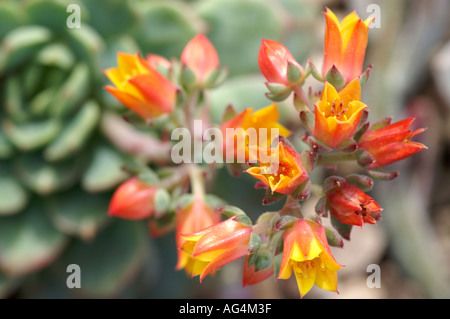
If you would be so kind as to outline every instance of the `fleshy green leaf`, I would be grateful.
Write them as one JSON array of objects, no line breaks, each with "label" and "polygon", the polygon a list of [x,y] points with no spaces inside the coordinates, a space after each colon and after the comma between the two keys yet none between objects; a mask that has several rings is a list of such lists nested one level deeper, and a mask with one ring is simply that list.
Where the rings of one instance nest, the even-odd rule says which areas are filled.
[{"label": "fleshy green leaf", "polygon": [[114,149],[106,145],[100,145],[95,149],[91,163],[83,175],[82,180],[83,188],[91,192],[96,192],[108,190],[112,188],[130,176],[121,169],[125,162],[124,157]]},{"label": "fleshy green leaf", "polygon": [[60,134],[44,151],[44,157],[50,161],[58,161],[66,158],[79,150],[83,146],[98,122],[100,115],[100,108],[95,101],[89,101],[83,105],[79,111],[64,128]]},{"label": "fleshy green leaf", "polygon": [[[209,27],[207,35],[216,48],[220,58],[221,64],[228,67],[230,72],[230,76],[245,73],[252,71],[258,71],[258,64],[256,59],[262,38],[278,39],[282,32],[283,23],[281,17],[271,4],[270,2],[250,0],[211,0],[201,2],[197,10],[200,16],[208,23]],[[241,54],[245,52],[250,54]]]},{"label": "fleshy green leaf", "polygon": [[21,184],[12,176],[3,171],[0,180],[0,215],[7,215],[14,214],[18,213],[24,209],[28,202],[29,197],[27,192]]},{"label": "fleshy green leaf", "polygon": [[165,56],[169,58],[173,56],[178,57],[187,43],[197,32],[194,27],[196,21],[191,18],[196,16],[187,14],[191,8],[180,2],[175,2],[171,3],[167,1],[161,2],[143,2],[138,9],[141,22],[134,33],[136,39],[144,52],[151,52]]},{"label": "fleshy green leaf", "polygon": [[60,131],[62,126],[61,123],[58,119],[51,118],[47,120],[36,122],[30,122],[23,124],[16,124],[9,120],[5,120],[2,124],[5,133],[9,140],[18,148],[23,151],[30,151],[42,147],[54,139]]},{"label": "fleshy green leaf", "polygon": [[79,176],[81,168],[81,162],[79,157],[53,164],[49,164],[42,159],[39,154],[35,153],[21,155],[14,161],[13,166],[16,175],[25,186],[37,193],[41,195],[46,195],[57,191],[61,191],[74,184],[77,180]]},{"label": "fleshy green leaf", "polygon": [[89,194],[77,188],[50,198],[47,202],[46,207],[55,226],[62,232],[72,236],[76,236],[86,241],[91,240],[96,236],[99,230],[105,226],[108,220],[108,207],[111,197],[111,193],[95,194]]},{"label": "fleshy green leaf", "polygon": [[51,32],[47,28],[35,25],[30,25],[26,26],[22,26],[12,30],[7,34],[1,43],[0,48],[0,73],[16,67],[35,54],[36,50],[51,40],[52,36]]},{"label": "fleshy green leaf", "polygon": [[54,116],[63,116],[68,114],[86,98],[91,88],[91,82],[88,65],[80,61],[72,70],[67,79],[59,90],[52,106],[51,114]]},{"label": "fleshy green leaf", "polygon": [[17,215],[2,218],[0,225],[0,267],[3,272],[10,276],[21,276],[41,269],[57,258],[64,247],[66,243],[66,237],[53,227],[53,226],[47,219],[41,207],[38,203],[31,203],[27,210]]},{"label": "fleshy green leaf", "polygon": [[147,229],[144,224],[133,221],[128,221],[116,219],[108,228],[99,234],[95,241],[89,243],[85,243],[81,241],[75,241],[66,254],[62,257],[61,262],[64,268],[71,264],[75,264],[79,266],[81,271],[81,288],[77,289],[77,293],[90,297],[100,298],[117,296],[129,283],[137,277],[149,253],[147,237]]}]

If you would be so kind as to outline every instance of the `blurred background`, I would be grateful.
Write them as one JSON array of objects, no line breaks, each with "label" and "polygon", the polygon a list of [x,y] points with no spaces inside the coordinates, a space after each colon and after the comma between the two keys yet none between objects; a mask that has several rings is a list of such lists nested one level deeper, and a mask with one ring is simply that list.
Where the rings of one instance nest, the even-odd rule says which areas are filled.
[{"label": "blurred background", "polygon": [[[109,218],[106,214],[112,191],[127,177],[120,167],[135,156],[115,140],[111,130],[124,108],[102,89],[108,82],[101,70],[116,65],[116,51],[150,53],[178,58],[185,44],[198,32],[204,32],[217,49],[222,65],[229,68],[229,77],[223,85],[209,92],[208,98],[213,120],[218,121],[223,110],[231,102],[237,109],[263,107],[271,103],[265,96],[266,88],[256,63],[261,38],[273,39],[284,44],[303,66],[309,57],[321,68],[324,27],[323,11],[329,6],[340,18],[354,10],[364,19],[372,15],[376,19],[370,32],[365,64],[374,66],[369,79],[363,88],[363,101],[371,107],[370,121],[392,116],[395,121],[415,115],[414,128],[426,127],[427,131],[415,138],[429,148],[389,168],[400,171],[400,176],[392,182],[377,181],[371,194],[384,209],[381,222],[352,229],[351,241],[346,241],[343,249],[332,249],[337,261],[346,266],[339,273],[339,295],[313,287],[305,298],[450,298],[450,32],[450,2],[445,0],[387,1],[237,0],[172,1],[140,0],[70,0],[1,0],[0,7],[0,298],[299,298],[295,279],[275,281],[271,278],[254,286],[241,288],[241,260],[231,263],[199,285],[198,278],[188,278],[183,271],[175,271],[176,251],[173,231],[160,238],[150,238],[146,221],[128,221]],[[238,179],[222,169],[210,184],[210,191],[230,204],[241,207],[254,221],[263,212],[277,209],[278,205],[262,206],[263,191],[254,189],[254,180],[244,175]],[[282,122],[294,131],[299,128],[298,116],[288,100],[280,104]],[[70,263],[81,267],[81,289],[68,289],[66,283]],[[80,7],[81,28],[68,28],[69,4],[76,4]],[[380,266],[380,288],[368,288],[367,281],[373,264]],[[315,208],[313,197],[303,208],[307,216]],[[342,165],[337,173],[354,172],[358,167]],[[306,84],[318,92],[321,83],[312,80]],[[320,178],[333,172],[319,171]],[[297,143],[299,134],[292,137]]]}]

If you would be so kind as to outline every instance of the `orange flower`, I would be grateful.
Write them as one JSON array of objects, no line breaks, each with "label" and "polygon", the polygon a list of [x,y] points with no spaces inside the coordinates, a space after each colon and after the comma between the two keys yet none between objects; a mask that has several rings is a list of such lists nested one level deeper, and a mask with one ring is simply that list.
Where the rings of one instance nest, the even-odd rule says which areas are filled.
[{"label": "orange flower", "polygon": [[215,48],[205,35],[200,33],[190,40],[183,50],[180,59],[182,65],[186,66],[196,75],[197,84],[201,86],[208,78],[212,73],[214,71],[218,69],[220,65],[219,57]]},{"label": "orange flower", "polygon": [[252,108],[246,109],[230,120],[222,124],[221,128],[224,138],[224,148],[223,153],[226,157],[226,162],[246,163],[249,159],[249,147],[254,146],[259,146],[265,148],[269,147],[276,135],[287,136],[292,133],[282,125],[278,123],[279,115],[277,106],[275,103],[254,112]]},{"label": "orange flower", "polygon": [[314,284],[325,290],[337,292],[337,272],[342,266],[335,261],[328,244],[324,227],[320,224],[304,219],[299,219],[294,225],[286,230],[283,235],[284,246],[278,279],[289,279],[293,270],[294,272],[301,298],[312,288]]},{"label": "orange flower", "polygon": [[426,148],[426,146],[420,143],[410,141],[414,136],[424,131],[424,128],[413,131],[409,128],[415,119],[416,118],[410,118],[375,129],[369,129],[363,134],[359,140],[358,147],[367,151],[375,160],[368,168],[383,167],[412,155]]},{"label": "orange flower", "polygon": [[220,214],[216,212],[201,199],[194,199],[194,201],[177,212],[176,223],[176,243],[178,250],[178,260],[176,269],[179,270],[184,268],[187,273],[193,276],[197,275],[199,266],[197,260],[182,250],[181,247],[186,243],[186,239],[182,238],[182,234],[194,233],[204,229],[217,223],[220,221]]},{"label": "orange flower", "polygon": [[352,138],[355,133],[364,110],[368,106],[360,101],[361,93],[361,87],[359,81],[356,79],[351,82],[342,90],[338,93],[333,86],[326,82],[320,101],[315,106],[315,123],[313,133],[313,137],[330,147],[335,148],[344,142]]},{"label": "orange flower", "polygon": [[132,220],[144,219],[150,217],[154,212],[154,196],[157,190],[157,187],[151,186],[141,181],[137,178],[133,177],[120,185],[113,194],[109,207],[109,215]]},{"label": "orange flower", "polygon": [[182,234],[181,236],[185,241],[182,247],[183,252],[189,255],[192,260],[192,276],[200,275],[200,282],[206,276],[224,265],[244,256],[248,254],[248,247],[250,240],[252,230],[251,226],[242,223],[236,220],[237,215],[193,234]]},{"label": "orange flower", "polygon": [[334,65],[341,74],[345,80],[345,84],[360,76],[362,72],[363,65],[368,38],[369,26],[374,18],[369,18],[363,22],[355,12],[348,14],[341,23],[333,12],[328,9],[324,14],[326,20],[324,50],[324,56],[322,70],[322,74],[324,78],[327,73]]},{"label": "orange flower", "polygon": [[342,180],[339,184],[339,186],[326,193],[327,205],[329,206],[330,214],[337,218],[342,223],[349,225],[363,226],[364,223],[375,224],[381,217],[380,213],[382,209],[374,200],[374,199],[362,191],[357,187]]},{"label": "orange flower", "polygon": [[118,67],[105,70],[105,74],[116,87],[106,86],[105,89],[120,101],[120,102],[146,120],[154,118],[162,114],[172,112],[175,106],[176,93],[177,89],[176,86],[162,75],[145,60],[140,57],[139,54],[134,55],[118,52]]},{"label": "orange flower", "polygon": [[273,40],[263,39],[259,50],[258,61],[261,73],[262,73],[269,83],[277,83],[289,86],[296,83],[291,83],[288,76],[288,65],[295,65],[299,72],[298,82],[303,78],[304,71],[301,66],[294,58],[287,48],[281,44]]},{"label": "orange flower", "polygon": [[277,192],[283,194],[290,195],[302,185],[309,180],[308,172],[306,170],[303,166],[300,154],[299,154],[292,148],[280,141],[276,148],[265,149],[265,150],[259,147],[254,149],[256,154],[254,155],[258,158],[259,166],[254,166],[246,170],[247,173],[258,179],[270,188],[272,193]]}]

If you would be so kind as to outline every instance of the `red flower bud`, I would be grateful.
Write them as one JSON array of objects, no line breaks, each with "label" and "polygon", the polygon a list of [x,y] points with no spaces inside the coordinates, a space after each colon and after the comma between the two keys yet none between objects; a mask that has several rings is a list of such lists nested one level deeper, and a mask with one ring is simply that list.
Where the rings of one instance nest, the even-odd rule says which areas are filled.
[{"label": "red flower bud", "polygon": [[340,222],[345,224],[361,226],[365,223],[375,224],[381,217],[380,213],[382,209],[374,200],[374,199],[362,191],[357,187],[341,180],[336,187],[327,192],[326,197],[330,212],[330,214],[337,218]]},{"label": "red flower bud", "polygon": [[109,215],[132,220],[144,219],[150,217],[154,212],[154,196],[157,190],[157,187],[149,185],[141,181],[137,178],[133,177],[122,184],[117,188],[112,197],[109,207]]},{"label": "red flower bud", "polygon": [[410,141],[411,138],[425,130],[423,128],[413,131],[409,128],[415,119],[416,118],[409,118],[376,129],[370,128],[363,134],[359,140],[358,147],[367,151],[375,160],[368,168],[383,167],[412,155],[426,148],[426,146],[420,143]]},{"label": "red flower bud", "polygon": [[190,40],[183,50],[180,60],[182,65],[186,66],[195,74],[198,85],[202,85],[207,79],[210,74],[214,71],[219,68],[220,64],[219,58],[216,50],[212,43],[208,39],[205,35],[200,33]]},{"label": "red flower bud", "polygon": [[[303,77],[304,72],[301,66],[294,58],[287,48],[281,44],[273,40],[263,39],[259,50],[258,61],[261,73],[262,73],[269,83],[277,83],[289,86],[293,84],[292,81],[294,80],[300,81]],[[299,79],[292,79],[292,77],[288,76],[288,69],[296,66],[296,70],[300,70],[299,75],[295,77]]]}]

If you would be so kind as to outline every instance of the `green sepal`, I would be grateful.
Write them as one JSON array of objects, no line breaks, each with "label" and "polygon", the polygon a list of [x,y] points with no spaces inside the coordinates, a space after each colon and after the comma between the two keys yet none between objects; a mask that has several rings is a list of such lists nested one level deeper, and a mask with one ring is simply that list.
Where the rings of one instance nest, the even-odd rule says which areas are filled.
[{"label": "green sepal", "polygon": [[318,216],[324,217],[328,217],[328,213],[327,200],[326,196],[322,196],[318,201],[315,206],[315,211]]},{"label": "green sepal", "polygon": [[345,85],[345,79],[336,67],[334,64],[326,74],[325,76],[325,80],[338,90]]},{"label": "green sepal", "polygon": [[328,227],[324,226],[326,235],[327,241],[330,246],[336,247],[343,248],[344,244],[343,240],[336,231]]},{"label": "green sepal", "polygon": [[330,218],[331,224],[337,232],[343,238],[347,240],[350,240],[350,236],[352,227],[352,225],[345,224],[340,222],[337,218],[332,215],[331,216]]},{"label": "green sepal", "polygon": [[373,186],[374,182],[373,181],[370,177],[364,175],[356,174],[352,174],[345,177],[346,182],[357,187],[361,190],[365,192],[367,192],[371,190]]},{"label": "green sepal", "polygon": [[260,237],[257,233],[253,232],[251,234],[249,243],[248,248],[248,252],[251,254],[256,254],[256,253],[261,245],[262,241]]}]

